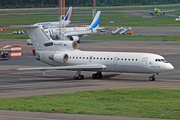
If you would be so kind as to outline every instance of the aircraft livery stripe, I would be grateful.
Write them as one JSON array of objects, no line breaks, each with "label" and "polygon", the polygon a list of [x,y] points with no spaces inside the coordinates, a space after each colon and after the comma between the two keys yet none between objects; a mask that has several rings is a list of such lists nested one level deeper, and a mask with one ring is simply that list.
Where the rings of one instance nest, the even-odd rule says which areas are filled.
[{"label": "aircraft livery stripe", "polygon": [[65,19],[65,21],[68,20],[69,14],[70,16],[71,10],[67,15]]},{"label": "aircraft livery stripe", "polygon": [[99,26],[100,19],[100,15],[102,14],[100,14],[96,22],[89,28],[86,30],[88,30],[95,28],[98,24]]}]

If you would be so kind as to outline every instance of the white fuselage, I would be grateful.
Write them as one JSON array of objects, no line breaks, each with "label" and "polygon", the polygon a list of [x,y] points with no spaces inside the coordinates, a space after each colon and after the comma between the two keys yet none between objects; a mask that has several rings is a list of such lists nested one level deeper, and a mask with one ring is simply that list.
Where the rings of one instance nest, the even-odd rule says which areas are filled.
[{"label": "white fuselage", "polygon": [[[89,27],[67,27],[64,29],[63,27],[62,31],[65,32],[65,36],[81,36],[82,37],[84,35],[89,35],[93,33],[97,33],[98,32],[96,28],[92,29],[93,30],[88,30]],[[60,29],[58,28],[54,28],[50,29],[46,29],[44,30],[48,35],[53,37],[57,35],[59,36],[60,32]]]},{"label": "white fuselage", "polygon": [[[56,21],[52,22],[43,22],[33,24],[35,25],[42,25],[44,27],[51,27],[49,28],[53,27],[52,28],[60,27],[60,21]],[[72,22],[68,20],[65,20],[67,21],[62,20],[62,27],[64,27],[64,25],[67,26]]]},{"label": "white fuselage", "polygon": [[[139,73],[159,73],[167,71],[174,69],[174,67],[161,56],[156,54],[147,53],[143,53],[123,52],[103,52],[89,51],[85,51],[76,50],[72,51],[61,51],[63,52],[55,51],[49,51],[39,52],[41,61],[51,65],[54,66],[68,66],[73,65],[90,64],[101,64],[106,66],[106,69],[100,71],[108,72],[112,72]],[[65,63],[54,61],[49,59],[48,57],[55,54],[66,54],[70,57],[68,57],[68,61]],[[157,60],[158,58],[158,62]]]}]

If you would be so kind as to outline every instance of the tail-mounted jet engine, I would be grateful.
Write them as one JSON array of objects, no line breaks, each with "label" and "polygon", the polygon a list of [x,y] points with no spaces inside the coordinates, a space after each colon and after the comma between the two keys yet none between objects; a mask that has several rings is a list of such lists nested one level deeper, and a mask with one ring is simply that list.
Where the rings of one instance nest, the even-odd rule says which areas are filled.
[{"label": "tail-mounted jet engine", "polygon": [[49,59],[50,59],[56,62],[66,63],[68,60],[68,55],[66,54],[55,54],[50,56],[49,55]]}]

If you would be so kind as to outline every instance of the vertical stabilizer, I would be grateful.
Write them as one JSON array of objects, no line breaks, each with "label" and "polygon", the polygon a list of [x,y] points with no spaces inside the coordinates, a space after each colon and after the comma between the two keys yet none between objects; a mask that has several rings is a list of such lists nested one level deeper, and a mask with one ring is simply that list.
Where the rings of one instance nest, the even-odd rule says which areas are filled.
[{"label": "vertical stabilizer", "polygon": [[71,21],[71,19],[72,7],[70,7],[64,19],[64,21],[68,21],[66,20]]},{"label": "vertical stabilizer", "polygon": [[93,29],[99,26],[100,21],[101,11],[97,11],[96,15],[93,20],[89,28],[88,29],[88,30]]},{"label": "vertical stabilizer", "polygon": [[53,45],[53,41],[44,31],[41,25],[37,26],[27,26],[26,29],[29,36],[32,42],[35,49],[38,50],[47,50],[48,46],[52,46]]}]

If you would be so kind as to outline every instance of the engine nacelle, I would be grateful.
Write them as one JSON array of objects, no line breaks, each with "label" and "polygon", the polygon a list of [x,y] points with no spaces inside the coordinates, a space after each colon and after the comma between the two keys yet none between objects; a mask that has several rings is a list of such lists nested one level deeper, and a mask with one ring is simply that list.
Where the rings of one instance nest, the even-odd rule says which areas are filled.
[{"label": "engine nacelle", "polygon": [[80,39],[80,37],[78,36],[73,36],[69,37],[71,39],[69,40],[75,41],[79,41]]},{"label": "engine nacelle", "polygon": [[68,57],[70,57],[66,54],[56,54],[49,56],[49,60],[50,59],[56,62],[66,63],[68,61]]}]

